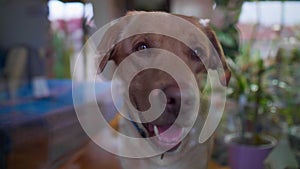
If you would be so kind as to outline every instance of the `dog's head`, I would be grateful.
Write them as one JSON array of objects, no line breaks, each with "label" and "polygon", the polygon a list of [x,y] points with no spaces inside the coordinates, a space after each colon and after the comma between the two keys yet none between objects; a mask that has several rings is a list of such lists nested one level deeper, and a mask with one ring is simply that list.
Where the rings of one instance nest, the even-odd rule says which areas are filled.
[{"label": "dog's head", "polygon": [[[150,94],[154,89],[158,89],[164,93],[166,98],[166,105],[162,114],[156,119],[150,122],[136,124],[142,132],[143,137],[151,137],[157,135],[159,139],[155,141],[155,145],[173,150],[177,149],[179,146],[178,140],[182,137],[185,126],[188,126],[195,116],[192,115],[200,112],[191,111],[195,101],[195,91],[191,90],[191,78],[197,79],[198,88],[201,92],[206,82],[207,69],[218,69],[220,65],[225,72],[220,78],[221,84],[226,86],[230,78],[230,72],[227,66],[222,49],[214,33],[209,26],[200,23],[196,18],[179,15],[174,15],[158,12],[129,12],[126,17],[120,20],[107,31],[100,44],[99,50],[105,50],[105,55],[100,62],[99,70],[103,71],[108,61],[111,60],[118,66],[131,54],[135,54],[137,57],[128,61],[131,66],[125,70],[121,70],[121,79],[124,81],[129,80],[123,77],[129,72],[138,70],[144,62],[150,62],[154,65],[167,66],[171,69],[176,69],[177,65],[174,57],[178,57],[190,69],[191,73],[187,75],[178,76],[176,80],[165,71],[154,69],[146,69],[137,73],[130,82],[129,93],[130,102],[138,111],[147,111],[151,106],[148,98]],[[186,104],[184,112],[184,119],[176,120],[181,107],[181,103]],[[143,122],[145,117],[140,114],[131,114],[130,116],[135,120]],[[175,126],[170,130],[169,134],[163,134],[171,125]],[[157,97],[162,93],[158,92],[154,93],[154,97],[161,99],[164,97]],[[147,49],[161,49],[168,52],[155,51]],[[182,84],[181,89],[176,81],[179,80]],[[194,26],[179,26],[186,23]],[[220,60],[218,65],[216,59]]]}]

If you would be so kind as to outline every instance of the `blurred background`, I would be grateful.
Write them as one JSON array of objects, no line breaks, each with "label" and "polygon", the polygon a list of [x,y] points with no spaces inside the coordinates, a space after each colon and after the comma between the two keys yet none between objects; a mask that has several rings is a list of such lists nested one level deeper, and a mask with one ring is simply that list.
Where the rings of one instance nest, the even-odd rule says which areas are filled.
[{"label": "blurred background", "polygon": [[[0,0],[0,168],[18,169],[57,168],[64,167],[90,140],[84,133],[76,117],[73,105],[72,95],[72,78],[77,82],[73,87],[79,91],[84,89],[85,82],[94,79],[88,75],[90,71],[96,71],[95,58],[89,56],[88,51],[81,51],[82,47],[91,35],[100,28],[111,21],[125,15],[129,10],[163,11],[210,19],[210,25],[216,33],[222,45],[227,60],[232,71],[232,76],[228,90],[228,98],[222,122],[215,134],[215,142],[212,162],[209,168],[239,168],[246,169],[249,165],[251,169],[270,168],[275,169],[299,168],[300,154],[300,45],[300,17],[298,13],[300,9],[300,1],[290,1],[286,0],[278,1],[206,0],[154,0],[150,1],[140,0],[40,0]],[[108,121],[113,121],[116,112],[109,95],[109,82],[99,81],[96,93],[100,105],[103,105],[104,115]],[[76,56],[81,52],[85,52],[86,56],[76,61]],[[73,70],[75,63],[79,70],[74,75]],[[104,155],[102,161],[113,157]],[[83,99],[82,105],[88,104],[88,100]],[[79,164],[72,167],[79,168]],[[246,149],[245,153],[240,149]],[[242,162],[246,166],[240,166]]]}]

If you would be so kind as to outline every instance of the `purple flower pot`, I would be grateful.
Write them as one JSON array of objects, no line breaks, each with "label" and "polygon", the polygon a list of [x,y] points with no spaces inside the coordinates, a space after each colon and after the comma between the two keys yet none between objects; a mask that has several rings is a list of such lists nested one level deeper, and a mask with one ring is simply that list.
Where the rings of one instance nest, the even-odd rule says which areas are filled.
[{"label": "purple flower pot", "polygon": [[[232,134],[225,137],[225,142],[227,143],[228,147],[228,158],[231,169],[264,169],[264,165],[263,163],[266,158],[270,152],[275,146],[277,143],[276,139],[270,136],[265,135],[261,137],[263,138],[263,139],[270,142],[270,144],[266,144],[258,146],[250,145],[244,145],[237,143],[233,141],[240,137],[238,134]],[[251,137],[251,133],[247,133],[246,137]]]}]

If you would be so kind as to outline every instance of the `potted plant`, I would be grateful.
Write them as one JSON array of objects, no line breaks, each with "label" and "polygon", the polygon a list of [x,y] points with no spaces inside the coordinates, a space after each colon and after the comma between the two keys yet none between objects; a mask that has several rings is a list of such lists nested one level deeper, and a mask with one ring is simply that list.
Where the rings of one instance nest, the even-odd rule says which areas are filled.
[{"label": "potted plant", "polygon": [[269,81],[265,79],[268,72],[274,69],[274,66],[270,65],[268,61],[263,59],[258,52],[251,54],[250,49],[251,43],[241,51],[241,56],[237,57],[235,63],[228,61],[231,68],[233,77],[230,86],[232,88],[229,98],[237,100],[238,110],[238,115],[240,122],[240,131],[237,133],[228,135],[225,137],[225,141],[228,145],[229,166],[230,165],[232,169],[263,169],[263,162],[264,160],[277,142],[274,137],[264,134],[263,129],[264,118],[269,114],[272,103],[273,103],[271,91],[268,89]]}]

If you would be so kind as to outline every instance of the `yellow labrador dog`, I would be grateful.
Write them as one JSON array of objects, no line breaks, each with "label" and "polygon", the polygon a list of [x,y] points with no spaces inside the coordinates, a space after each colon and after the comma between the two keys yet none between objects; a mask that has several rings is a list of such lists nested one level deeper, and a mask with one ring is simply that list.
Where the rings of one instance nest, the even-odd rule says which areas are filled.
[{"label": "yellow labrador dog", "polygon": [[[122,167],[126,169],[134,168],[147,169],[205,169],[210,158],[210,154],[212,147],[212,139],[210,138],[203,143],[199,143],[198,139],[206,117],[208,112],[206,107],[210,104],[204,99],[196,99],[197,92],[201,93],[204,89],[207,82],[207,75],[208,69],[223,69],[224,73],[219,79],[221,85],[226,86],[230,78],[230,72],[227,66],[221,46],[214,33],[206,21],[191,17],[160,12],[129,12],[126,16],[118,21],[110,28],[106,32],[99,46],[99,51],[106,53],[100,62],[99,71],[102,72],[110,60],[119,68],[119,75],[121,83],[128,84],[128,93],[125,97],[129,98],[124,103],[123,110],[128,118],[122,118],[119,122],[119,131],[125,135],[137,138],[145,139],[145,145],[141,144],[132,145],[131,141],[125,141],[120,143],[123,147],[122,151],[127,151],[133,154],[138,154],[145,151],[155,152],[148,156],[142,153],[143,157],[126,158],[120,157],[121,161]],[[153,114],[148,109],[161,111],[161,115]],[[201,102],[200,108],[195,112],[196,102]],[[171,75],[168,71],[175,72],[176,78]],[[194,79],[196,83],[196,91],[192,84]],[[133,78],[128,78],[129,74],[134,75]],[[180,64],[186,65],[181,69]],[[147,69],[141,69],[146,65]],[[152,107],[151,103],[157,106]]]}]

